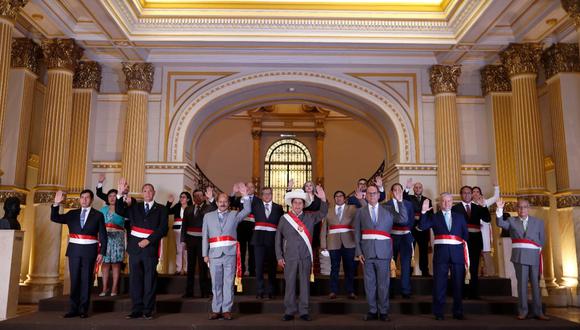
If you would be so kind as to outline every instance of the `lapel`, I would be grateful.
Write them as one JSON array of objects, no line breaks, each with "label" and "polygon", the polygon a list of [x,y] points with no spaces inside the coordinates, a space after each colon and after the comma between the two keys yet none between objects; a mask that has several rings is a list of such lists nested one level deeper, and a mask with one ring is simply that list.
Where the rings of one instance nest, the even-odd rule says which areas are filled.
[{"label": "lapel", "polygon": [[[515,217],[514,220],[516,228],[518,233],[520,233],[522,238],[525,238],[526,234],[527,234],[525,230],[524,232],[523,222],[521,221],[519,217]],[[529,217],[528,219],[528,227],[529,225]]]},{"label": "lapel", "polygon": [[[441,222],[442,226],[445,229],[443,230],[449,234],[452,232],[449,230],[448,230],[443,211],[439,211],[437,215],[440,219],[438,220]],[[453,229],[454,221],[453,222],[453,217],[451,211],[450,212],[451,218],[452,223],[451,230]]]}]

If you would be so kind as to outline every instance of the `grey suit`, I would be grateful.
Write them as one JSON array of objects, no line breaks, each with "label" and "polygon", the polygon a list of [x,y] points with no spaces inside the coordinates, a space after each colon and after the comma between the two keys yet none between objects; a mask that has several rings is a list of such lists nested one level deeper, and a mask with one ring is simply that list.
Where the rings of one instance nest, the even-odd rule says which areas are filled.
[{"label": "grey suit", "polygon": [[[518,283],[519,309],[519,315],[523,316],[527,316],[528,312],[528,293],[527,295],[528,279],[531,283],[533,304],[532,308],[535,317],[543,316],[539,283],[540,275],[540,256],[538,250],[512,247],[512,253],[511,260],[514,266]],[[525,231],[523,221],[518,217],[511,217],[505,220],[501,216],[496,218],[497,225],[503,229],[508,230],[512,239],[525,239],[530,240],[542,246],[544,245],[544,224],[542,220],[528,215],[527,226]]]},{"label": "grey suit", "polygon": [[376,223],[373,223],[368,205],[365,205],[361,208],[357,210],[355,217],[355,231],[356,253],[357,256],[363,255],[365,259],[364,266],[364,278],[365,292],[369,306],[369,313],[374,314],[378,312],[381,314],[388,314],[389,306],[390,262],[392,255],[392,240],[362,239],[362,230],[374,230],[386,232],[390,234],[393,223],[407,223],[407,211],[403,203],[399,202],[398,205],[399,212],[396,212],[393,205],[377,204],[378,208],[378,215]]},{"label": "grey suit", "polygon": [[236,245],[210,248],[209,239],[221,236],[230,236],[237,241],[237,226],[251,211],[250,203],[248,198],[242,198],[243,208],[241,211],[227,211],[220,226],[218,210],[205,214],[203,221],[202,234],[202,257],[209,256],[209,265],[212,282],[212,290],[213,294],[212,309],[213,313],[220,313],[231,312],[233,303],[234,289],[233,291],[236,268]]},{"label": "grey suit", "polygon": [[[277,228],[275,240],[275,248],[277,260],[284,259],[285,263],[284,273],[285,283],[285,291],[284,302],[286,315],[293,315],[298,311],[300,315],[309,314],[309,293],[310,285],[309,281],[312,265],[310,253],[305,242],[297,231],[288,222],[284,216],[282,216]],[[313,234],[315,224],[319,223],[326,216],[328,209],[328,203],[322,202],[319,211],[313,212],[303,213],[298,217],[304,224],[309,232]],[[300,293],[298,307],[296,300],[296,278],[298,274]]]}]

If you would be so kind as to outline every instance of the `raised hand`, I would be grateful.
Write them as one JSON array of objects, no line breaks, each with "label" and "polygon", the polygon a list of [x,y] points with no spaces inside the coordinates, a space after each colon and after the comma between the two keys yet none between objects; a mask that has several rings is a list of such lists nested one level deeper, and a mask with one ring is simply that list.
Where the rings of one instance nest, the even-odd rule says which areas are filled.
[{"label": "raised hand", "polygon": [[54,204],[60,204],[65,199],[65,195],[67,195],[62,191],[60,190],[55,193]]},{"label": "raised hand", "polygon": [[374,182],[376,186],[380,188],[381,187],[383,187],[383,183],[382,178],[379,174],[377,177],[376,175]]},{"label": "raised hand", "polygon": [[356,199],[360,199],[359,200],[364,198],[362,192],[358,189],[355,190],[355,195]]},{"label": "raised hand", "polygon": [[290,179],[288,182],[287,190],[292,190],[294,186],[294,179]]},{"label": "raised hand", "polygon": [[105,175],[102,173],[100,173],[98,177],[98,183],[101,184],[105,181]]},{"label": "raised hand", "polygon": [[170,193],[168,196],[168,202],[172,204],[173,204],[173,203],[175,199],[175,198],[174,194]]},{"label": "raised hand", "polygon": [[211,200],[213,197],[213,188],[210,186],[209,185],[206,189],[205,194],[205,196],[207,200]]},{"label": "raised hand", "polygon": [[411,177],[407,179],[406,184],[406,189],[410,189],[413,185],[413,177],[412,179]]},{"label": "raised hand", "polygon": [[505,205],[505,203],[502,198],[500,198],[496,201],[496,205],[498,209],[499,208],[503,209]]},{"label": "raised hand", "polygon": [[422,208],[422,213],[425,213],[433,209],[432,207],[429,207],[429,201],[430,200],[426,199],[423,201]]},{"label": "raised hand", "polygon": [[126,179],[124,178],[120,178],[118,184],[118,189],[119,193],[124,194],[126,190],[127,192],[129,187]]},{"label": "raised hand", "polygon": [[242,182],[240,183],[238,183],[238,190],[242,196],[247,196],[248,189],[247,189],[246,185]]},{"label": "raised hand", "polygon": [[322,201],[326,201],[326,197],[325,192],[321,185],[317,185],[315,191],[315,195],[321,199]]},{"label": "raised hand", "polygon": [[239,192],[239,183],[235,183],[233,186],[232,190],[232,194],[235,194]]}]

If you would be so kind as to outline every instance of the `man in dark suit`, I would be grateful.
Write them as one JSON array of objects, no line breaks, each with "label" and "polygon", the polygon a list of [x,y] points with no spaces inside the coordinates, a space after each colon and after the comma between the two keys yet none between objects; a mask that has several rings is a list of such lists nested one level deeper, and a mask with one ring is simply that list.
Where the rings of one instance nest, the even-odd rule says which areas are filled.
[{"label": "man in dark suit", "polygon": [[[423,195],[423,186],[421,182],[415,182],[413,185],[413,179],[409,178],[407,181],[404,193],[404,199],[411,202],[413,206],[414,216],[414,223],[412,233],[414,240],[418,247],[419,257],[419,268],[423,277],[429,277],[428,253],[430,240],[430,231],[428,230],[422,231],[417,228],[421,217],[421,213],[422,205],[425,200],[429,200],[429,207],[433,207],[431,200]],[[413,193],[409,193],[412,187]]]},{"label": "man in dark suit", "polygon": [[[128,219],[126,224],[128,235],[127,251],[129,255],[130,276],[130,292],[132,303],[132,312],[125,318],[132,319],[139,318],[152,319],[152,315],[155,305],[157,273],[156,269],[159,257],[159,244],[162,238],[167,235],[168,227],[168,212],[165,206],[154,201],[155,190],[152,184],[146,183],[142,188],[143,202],[138,202],[126,195],[119,195],[116,204],[116,213]],[[126,179],[120,179],[118,186],[118,192],[127,191],[128,185]]]},{"label": "man in dark suit", "polygon": [[[379,190],[379,203],[385,200],[386,194],[383,185],[382,177],[379,175],[374,178],[373,183]],[[368,184],[367,179],[362,178],[357,181],[357,185],[355,191],[361,194],[363,199],[365,198]],[[347,205],[354,205],[358,208],[360,208],[361,204],[356,194],[355,194],[348,197],[347,201]]]},{"label": "man in dark suit", "polygon": [[69,268],[71,285],[70,294],[70,304],[69,311],[63,317],[70,318],[78,316],[85,319],[88,315],[91,288],[93,281],[95,262],[100,263],[107,250],[107,233],[103,214],[97,210],[91,207],[94,197],[92,190],[82,190],[79,201],[82,208],[71,210],[65,214],[59,214],[60,204],[65,198],[64,192],[60,191],[56,192],[54,202],[51,211],[51,221],[67,225],[69,230],[69,240],[66,255],[69,259]]},{"label": "man in dark suit", "polygon": [[192,298],[194,290],[194,280],[196,269],[196,264],[199,265],[199,285],[202,298],[209,297],[212,289],[209,277],[209,269],[202,256],[202,233],[203,219],[206,213],[214,211],[217,207],[214,200],[212,187],[207,187],[205,195],[200,189],[193,191],[193,199],[194,205],[186,208],[184,212],[184,217],[181,229],[181,241],[186,243],[187,251],[187,283],[185,293],[182,298]]},{"label": "man in dark suit", "polygon": [[[252,212],[237,226],[237,237],[240,244],[240,248],[242,271],[245,274],[247,270],[250,276],[255,276],[255,266],[254,247],[250,244],[252,240],[252,236],[254,231],[255,221],[253,212],[255,207],[262,203],[259,197],[255,196],[255,185],[251,182],[247,182],[246,185],[248,196],[251,204]],[[243,207],[240,196],[236,197],[236,194],[239,193],[238,189],[234,186],[232,195],[230,197],[230,206],[234,208],[242,209]],[[247,268],[246,267],[246,255],[248,256],[247,261]]]},{"label": "man in dark suit", "polygon": [[[253,246],[255,259],[255,269],[257,284],[257,299],[262,299],[264,298],[271,299],[276,287],[276,276],[277,264],[274,245],[277,227],[280,219],[284,214],[282,206],[272,201],[273,193],[271,187],[264,187],[261,192],[261,200],[256,198],[260,202],[252,203],[252,212],[254,216],[255,222],[254,232],[252,236],[251,245]],[[268,270],[268,288],[264,284],[264,268],[265,264]]]},{"label": "man in dark suit", "polygon": [[467,223],[462,213],[452,212],[452,195],[448,193],[441,193],[441,211],[434,214],[429,212],[432,208],[427,200],[423,201],[419,229],[424,230],[432,229],[434,234],[433,275],[434,279],[433,298],[433,310],[436,320],[444,320],[444,314],[443,316],[447,287],[448,274],[451,270],[451,282],[453,294],[453,318],[460,320],[464,319],[462,300],[463,297],[462,292],[466,266],[469,262],[467,255],[466,241],[468,237]]},{"label": "man in dark suit", "polygon": [[457,204],[452,207],[453,212],[461,213],[466,220],[469,234],[468,245],[469,249],[470,267],[469,271],[470,275],[470,282],[467,294],[467,297],[471,299],[479,299],[478,278],[479,262],[483,245],[483,241],[481,231],[481,225],[480,221],[489,222],[491,221],[489,209],[472,202],[472,188],[468,186],[463,186],[460,191],[462,202]]}]

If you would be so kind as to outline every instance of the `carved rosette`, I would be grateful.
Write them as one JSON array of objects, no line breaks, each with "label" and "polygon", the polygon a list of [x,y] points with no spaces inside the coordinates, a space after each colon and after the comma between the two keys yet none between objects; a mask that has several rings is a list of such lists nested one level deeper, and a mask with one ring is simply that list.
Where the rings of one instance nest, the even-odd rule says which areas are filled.
[{"label": "carved rosette", "polygon": [[568,13],[570,17],[574,20],[577,27],[580,27],[580,1],[576,0],[561,0],[561,4],[563,9]]},{"label": "carved rosette", "polygon": [[12,43],[11,58],[11,66],[14,68],[24,68],[38,75],[39,73],[39,63],[42,57],[42,51],[41,47],[32,40],[27,38],[14,38]]},{"label": "carved rosette", "polygon": [[541,43],[524,43],[520,44],[516,43],[511,43],[505,50],[500,53],[501,60],[503,65],[508,71],[510,77],[522,74],[537,74],[541,60],[542,52],[543,47]]},{"label": "carved rosette", "polygon": [[0,17],[9,18],[7,19],[13,20],[15,19],[20,9],[25,6],[28,2],[30,0],[0,0]]},{"label": "carved rosette", "polygon": [[563,196],[559,196],[556,198],[557,206],[558,209],[562,208],[579,207],[580,207],[580,195],[565,195]]},{"label": "carved rosette", "polygon": [[154,68],[152,63],[135,63],[123,62],[123,71],[125,75],[127,88],[129,90],[135,90],[144,91],[148,93],[152,90]]},{"label": "carved rosette", "polygon": [[493,92],[511,92],[511,82],[508,75],[507,71],[505,67],[501,65],[487,65],[480,71],[481,79],[481,84],[483,96]]},{"label": "carved rosette", "polygon": [[580,61],[578,44],[564,43],[555,43],[544,51],[542,55],[542,60],[547,80],[553,76],[563,72],[580,72]]},{"label": "carved rosette", "polygon": [[430,68],[430,86],[433,94],[436,95],[442,93],[457,93],[458,79],[461,73],[461,65],[435,65]]},{"label": "carved rosette", "polygon": [[101,66],[98,62],[92,61],[80,61],[75,71],[73,79],[73,88],[84,89],[94,89],[98,92],[100,89],[102,77],[102,70]]},{"label": "carved rosette", "polygon": [[80,59],[83,54],[83,49],[77,45],[73,39],[48,39],[42,41],[42,49],[46,64],[48,69],[65,69],[74,72]]}]

